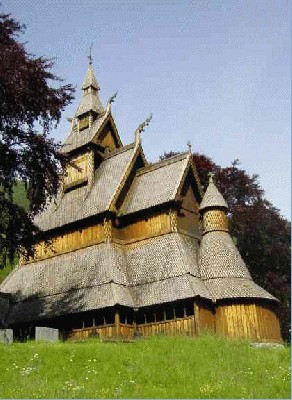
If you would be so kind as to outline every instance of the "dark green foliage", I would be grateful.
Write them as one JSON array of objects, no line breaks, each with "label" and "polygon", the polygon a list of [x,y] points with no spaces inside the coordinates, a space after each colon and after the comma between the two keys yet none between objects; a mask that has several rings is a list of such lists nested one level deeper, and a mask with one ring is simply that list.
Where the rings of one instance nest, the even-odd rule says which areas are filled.
[{"label": "dark green foliage", "polygon": [[[0,263],[3,267],[8,259],[12,261],[19,246],[29,249],[37,230],[26,212],[25,206],[29,205],[29,212],[31,216],[38,212],[44,206],[46,199],[51,197],[57,192],[61,164],[64,160],[58,152],[59,146],[49,136],[52,129],[59,121],[63,109],[72,99],[73,88],[69,85],[58,86],[60,79],[51,72],[53,64],[50,60],[32,55],[27,52],[23,44],[18,41],[20,34],[24,32],[24,27],[8,15],[0,14],[0,52],[3,56],[0,65]],[[22,204],[15,202],[14,188],[18,181],[23,181],[27,198]]]}]

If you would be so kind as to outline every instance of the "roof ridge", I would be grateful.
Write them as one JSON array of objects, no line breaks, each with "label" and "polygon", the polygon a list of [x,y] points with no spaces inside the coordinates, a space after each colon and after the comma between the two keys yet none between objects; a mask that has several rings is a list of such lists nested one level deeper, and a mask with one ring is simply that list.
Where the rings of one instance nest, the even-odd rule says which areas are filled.
[{"label": "roof ridge", "polygon": [[135,143],[130,143],[130,144],[123,146],[120,147],[114,150],[106,155],[105,156],[104,160],[110,159],[110,158],[123,153],[124,152],[134,148],[135,147]]},{"label": "roof ridge", "polygon": [[137,170],[136,176],[139,176],[163,167],[183,160],[189,155],[189,152],[183,152],[185,153],[180,153],[172,157],[152,163],[141,168]]}]

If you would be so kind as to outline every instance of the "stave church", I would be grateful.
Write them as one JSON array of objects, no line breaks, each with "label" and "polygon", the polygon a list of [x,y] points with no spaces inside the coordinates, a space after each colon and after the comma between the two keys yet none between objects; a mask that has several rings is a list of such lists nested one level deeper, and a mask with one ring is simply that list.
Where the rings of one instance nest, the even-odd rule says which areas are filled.
[{"label": "stave church", "polygon": [[277,312],[278,300],[254,282],[228,231],[228,205],[218,190],[212,176],[204,194],[190,150],[156,163],[148,163],[143,151],[140,135],[149,119],[136,130],[133,144],[123,145],[111,110],[112,98],[104,108],[99,96],[99,86],[90,60],[82,88],[82,96],[74,117],[70,120],[71,126],[69,134],[60,151],[68,156],[69,161],[64,173],[58,194],[34,220],[41,231],[33,258],[27,260],[23,259],[0,286],[0,319],[5,326],[13,329],[15,335],[20,341],[32,336],[36,326],[58,328],[64,339],[79,339],[91,337],[110,338],[127,338],[160,334],[197,336],[205,330],[232,338],[243,338],[260,342],[282,342]]}]

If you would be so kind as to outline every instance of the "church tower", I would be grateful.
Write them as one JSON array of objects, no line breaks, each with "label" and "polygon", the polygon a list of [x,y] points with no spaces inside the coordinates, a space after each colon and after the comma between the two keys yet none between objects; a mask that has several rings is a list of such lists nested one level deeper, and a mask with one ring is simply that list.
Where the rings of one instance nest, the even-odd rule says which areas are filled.
[{"label": "church tower", "polygon": [[58,328],[63,338],[116,337],[150,336],[158,333],[195,336],[206,330],[234,338],[244,338],[256,341],[282,341],[276,314],[277,300],[254,282],[229,233],[228,226],[228,206],[211,178],[204,196],[191,150],[154,163],[148,163],[144,155],[140,134],[150,122],[150,117],[139,125],[130,144],[122,144],[111,110],[114,94],[104,107],[99,97],[100,88],[95,76],[91,56],[82,87],[82,98],[71,122],[70,132],[60,150],[68,160],[57,197],[48,200],[46,207],[33,220],[41,232],[36,239],[36,251],[33,257],[18,265],[0,286],[0,321],[14,330],[15,336],[22,340],[32,337],[35,326]]},{"label": "church tower", "polygon": [[215,332],[236,338],[249,338],[254,340],[271,341],[278,341],[281,336],[279,324],[276,314],[277,300],[271,295],[259,286],[255,284],[244,262],[229,233],[228,226],[228,205],[214,183],[212,174],[210,174],[209,183],[199,209],[202,218],[203,232],[199,253],[199,262],[200,276],[211,293],[215,306]]}]

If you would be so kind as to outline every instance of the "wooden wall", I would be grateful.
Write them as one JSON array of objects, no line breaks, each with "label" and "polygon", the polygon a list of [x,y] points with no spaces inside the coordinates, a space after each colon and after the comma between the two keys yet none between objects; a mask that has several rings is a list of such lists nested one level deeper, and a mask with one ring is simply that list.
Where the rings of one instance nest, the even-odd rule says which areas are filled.
[{"label": "wooden wall", "polygon": [[[213,311],[210,306],[201,304],[196,307],[195,305],[195,316],[197,312],[198,317],[198,322],[197,322],[199,330],[199,333],[207,332],[214,333],[215,331],[215,315]],[[196,310],[197,307],[197,311]]]},{"label": "wooden wall", "polygon": [[47,245],[43,240],[36,247],[36,251],[33,260],[28,261],[31,262],[50,258],[56,255],[65,253],[96,244],[100,243],[104,241],[104,228],[102,223],[90,226],[81,229],[68,232],[64,234],[53,237]]},{"label": "wooden wall", "polygon": [[171,232],[171,224],[170,217],[166,210],[162,212],[154,213],[151,216],[143,218],[140,218],[121,228],[115,227],[113,230],[113,237],[128,243],[134,241],[140,240],[167,233]]},{"label": "wooden wall", "polygon": [[72,160],[72,165],[68,165],[66,168],[64,175],[64,187],[68,187],[73,185],[76,182],[80,183],[78,182],[86,181],[88,178],[89,157],[89,153],[86,153],[82,155],[73,159]]},{"label": "wooden wall", "polygon": [[216,328],[216,332],[232,338],[245,338],[257,341],[270,342],[280,342],[282,341],[279,322],[275,312],[267,306],[255,304],[234,304],[230,305],[224,305],[217,307],[215,320]]},{"label": "wooden wall", "polygon": [[182,199],[182,204],[181,208],[178,213],[177,226],[178,224],[178,230],[193,235],[197,236],[201,234],[201,226],[200,222],[198,208],[199,210],[199,205],[190,186],[189,186],[184,195]]},{"label": "wooden wall", "polygon": [[200,235],[200,224],[198,214],[192,212],[188,210],[182,209],[181,209],[178,215],[178,220],[177,225],[178,223],[178,231],[196,236]]},{"label": "wooden wall", "polygon": [[189,317],[178,318],[171,320],[162,321],[143,324],[137,325],[137,332],[140,332],[144,336],[151,336],[156,334],[179,335],[183,334],[185,335],[194,336],[196,332],[194,316],[187,316]]},{"label": "wooden wall", "polygon": [[[195,302],[193,306],[194,315],[186,315],[178,318],[166,319],[166,314],[164,311],[164,319],[150,322],[146,321],[137,323],[133,320],[127,322],[126,314],[131,312],[131,310],[125,311],[120,316],[120,311],[116,310],[112,322],[96,326],[74,329],[64,334],[64,338],[73,339],[84,339],[92,337],[109,338],[121,337],[122,338],[131,338],[136,334],[146,337],[159,334],[172,335],[182,335],[195,336],[206,332],[213,333],[217,333],[232,339],[246,339],[259,342],[282,342],[279,323],[276,315],[273,309],[267,305],[263,304],[224,304],[217,306],[215,314],[212,304],[206,303],[201,300]],[[155,313],[155,307],[148,308],[148,317]],[[62,332],[62,326],[58,327]]]},{"label": "wooden wall", "polygon": [[187,316],[189,317],[179,318],[171,320],[135,325],[133,324],[118,324],[118,332],[116,324],[112,324],[95,327],[75,329],[65,334],[65,338],[70,339],[84,339],[92,337],[109,338],[116,337],[129,338],[133,337],[135,331],[146,337],[159,334],[174,335],[182,335],[194,336],[196,332],[194,316]]},{"label": "wooden wall", "polygon": [[129,338],[133,337],[134,332],[134,328],[132,324],[119,324],[119,332],[117,336],[117,328],[115,324],[109,324],[105,325],[96,327],[77,329],[72,330],[64,335],[66,339],[71,339],[75,340],[80,339],[87,339],[91,337],[108,338],[113,338],[118,336],[124,338]]},{"label": "wooden wall", "polygon": [[112,133],[109,129],[102,140],[101,144],[102,146],[107,147],[112,151],[116,149],[117,147]]}]

